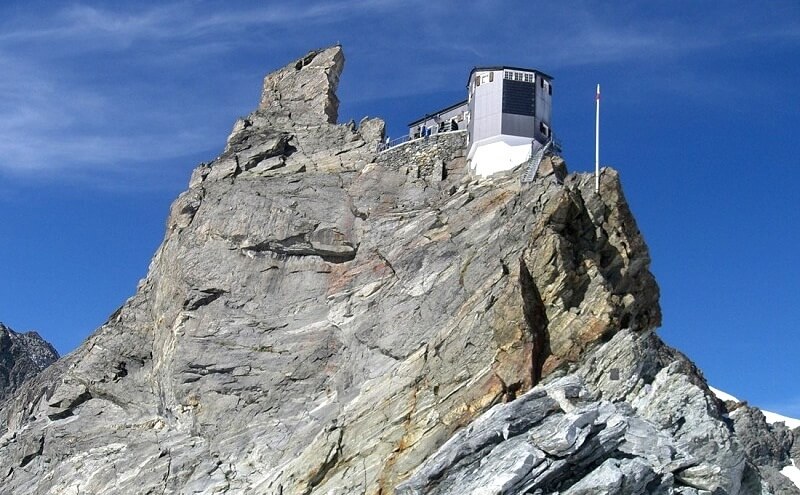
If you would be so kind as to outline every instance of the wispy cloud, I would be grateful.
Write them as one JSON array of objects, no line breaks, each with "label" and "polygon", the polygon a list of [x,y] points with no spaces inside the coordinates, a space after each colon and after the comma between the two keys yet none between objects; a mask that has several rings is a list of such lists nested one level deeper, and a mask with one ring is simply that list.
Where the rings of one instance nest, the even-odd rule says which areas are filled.
[{"label": "wispy cloud", "polygon": [[7,31],[0,35],[0,42],[71,40],[110,40],[123,46],[139,40],[156,41],[198,38],[233,31],[241,33],[251,26],[297,25],[301,23],[334,23],[356,14],[363,15],[390,9],[396,9],[409,4],[391,0],[339,0],[341,1],[280,3],[252,6],[240,6],[233,12],[226,3],[224,12],[215,12],[208,2],[182,2],[143,8],[136,10],[121,10],[120,5],[113,9],[80,4],[70,6],[56,12],[48,18],[37,19],[34,26],[27,25],[20,29]]},{"label": "wispy cloud", "polygon": [[[210,2],[176,2],[141,8],[76,4],[42,16],[40,12],[17,13],[14,19],[6,17],[0,37],[0,172],[19,176],[70,173],[82,169],[110,175],[121,169],[139,167],[142,160],[164,160],[220,146],[237,110],[227,109],[231,116],[223,116],[220,109],[239,89],[224,85],[238,80],[233,68],[220,66],[229,55],[250,54],[257,49],[273,54],[286,51],[290,36],[276,36],[264,47],[264,33],[294,32],[299,24],[305,27],[341,22],[349,16],[381,14],[408,4],[389,0],[342,0],[330,2],[317,1],[247,6],[232,11],[226,3],[224,10]],[[200,94],[216,98],[196,105]]]},{"label": "wispy cloud", "polygon": [[[64,173],[77,170],[103,171],[131,169],[134,157],[162,160],[218,146],[236,114],[249,111],[249,107],[225,107],[249,94],[254,105],[257,89],[246,89],[266,71],[315,46],[342,41],[353,58],[344,79],[365,81],[349,96],[362,101],[435,92],[451,88],[472,64],[529,62],[552,71],[602,64],[679,64],[685,57],[739,42],[759,43],[778,38],[792,43],[800,38],[800,27],[790,17],[749,24],[723,12],[711,23],[706,19],[653,15],[636,6],[610,8],[599,2],[570,2],[568,6],[525,1],[482,1],[456,5],[408,0],[316,0],[310,1],[231,5],[223,2],[197,1],[167,2],[143,7],[114,4],[79,3],[43,14],[39,11],[7,11],[0,28],[0,171],[17,174]],[[746,18],[757,11],[744,5],[736,10]],[[679,9],[692,14],[691,1]]]},{"label": "wispy cloud", "polygon": [[[758,5],[741,2],[717,6],[699,5],[695,2],[679,2],[662,11],[655,6],[645,7],[638,3],[609,5],[604,2],[583,1],[545,5],[515,6],[520,15],[505,19],[508,29],[506,33],[485,33],[486,44],[494,47],[493,53],[503,53],[496,48],[527,53],[551,67],[568,67],[623,62],[664,63],[665,59],[682,57],[724,47],[734,50],[740,49],[742,43],[768,42],[777,39],[800,41],[800,12],[792,15]],[[787,8],[798,12],[798,8],[784,2]],[[489,16],[494,15],[486,10],[482,15]]]},{"label": "wispy cloud", "polygon": [[[81,168],[97,169],[120,168],[150,158],[155,160],[181,156],[194,146],[196,150],[207,146],[207,137],[181,129],[177,109],[137,108],[123,100],[112,100],[113,94],[106,94],[60,78],[19,58],[3,57],[0,53],[0,91],[4,96],[0,105],[0,170],[16,174],[33,174],[67,172]],[[169,131],[164,127],[172,123],[177,127]],[[132,127],[140,127],[138,131],[131,131]],[[124,126],[122,119],[130,119]]]}]

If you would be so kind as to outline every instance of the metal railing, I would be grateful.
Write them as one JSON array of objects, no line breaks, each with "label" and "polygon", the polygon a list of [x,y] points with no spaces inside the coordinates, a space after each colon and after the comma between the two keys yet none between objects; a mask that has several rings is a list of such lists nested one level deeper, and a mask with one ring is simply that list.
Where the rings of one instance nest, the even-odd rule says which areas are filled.
[{"label": "metal railing", "polygon": [[387,141],[378,143],[377,148],[377,152],[383,152],[401,145],[426,139],[426,138],[443,134],[452,134],[460,132],[466,132],[466,129],[458,129],[454,130],[448,130],[440,132],[432,132],[429,136],[419,137],[407,135]]},{"label": "metal railing", "polygon": [[384,151],[391,148],[412,140],[411,136],[405,134],[404,136],[387,141],[378,143],[378,152]]},{"label": "metal railing", "polygon": [[553,140],[551,138],[546,144],[542,146],[534,153],[529,156],[527,168],[519,180],[523,183],[529,183],[534,180],[540,164],[547,150],[550,149],[553,144]]}]

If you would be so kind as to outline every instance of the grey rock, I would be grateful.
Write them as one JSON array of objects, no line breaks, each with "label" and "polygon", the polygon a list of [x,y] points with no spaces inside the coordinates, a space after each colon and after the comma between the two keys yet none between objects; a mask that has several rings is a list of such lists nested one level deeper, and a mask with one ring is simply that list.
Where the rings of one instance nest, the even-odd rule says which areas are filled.
[{"label": "grey rock", "polygon": [[539,166],[537,173],[538,176],[542,177],[546,177],[550,176],[558,182],[562,182],[568,174],[566,165],[563,159],[557,155],[553,154],[546,154]]},{"label": "grey rock", "polygon": [[779,470],[790,463],[790,456],[793,440],[792,432],[783,423],[768,424],[764,415],[759,409],[751,407],[745,404],[741,404],[730,413],[738,437],[746,451],[749,460],[758,466],[771,466]]},{"label": "grey rock", "polygon": [[339,45],[328,49],[312,51],[292,64],[288,68],[269,75],[264,79],[263,87],[259,109],[292,121],[299,124],[325,122],[335,124],[337,120],[339,100],[335,94],[344,63],[343,53]]},{"label": "grey rock", "polygon": [[[719,409],[717,400],[709,390],[699,371],[685,356],[667,347],[653,334],[635,335],[624,330],[587,356],[587,366],[577,371],[596,387],[601,396],[609,400],[628,402],[640,418],[652,424],[655,428],[673,439],[670,449],[676,449],[674,475],[678,482],[702,490],[722,490],[726,493],[738,493],[746,461],[745,454]],[[613,370],[617,371],[618,379],[614,380]]]},{"label": "grey rock", "polygon": [[[438,453],[430,457],[412,478],[398,486],[398,494],[430,493],[426,489],[434,484],[440,490],[432,493],[450,493],[447,489],[456,492],[470,486],[474,488],[496,484],[496,480],[489,480],[501,468],[507,470],[508,478],[499,483],[507,490],[519,483],[525,476],[545,458],[545,454],[521,435],[557,409],[559,404],[540,389],[534,389],[516,400],[492,409],[448,440]],[[460,476],[447,484],[442,479],[457,473],[456,466],[468,466],[474,463],[479,464],[491,474],[474,477]]]},{"label": "grey rock", "polygon": [[647,487],[652,481],[656,480],[656,476],[649,464],[639,458],[627,459],[618,459],[608,458],[599,467],[592,471],[585,477],[565,490],[563,495],[591,495],[599,493],[642,494],[654,492]]},{"label": "grey rock", "polygon": [[[465,132],[448,133],[376,153],[385,126],[378,119],[337,126],[335,89],[344,60],[339,47],[314,52],[266,77],[259,108],[238,120],[220,157],[195,169],[188,189],[171,205],[166,235],[136,293],[79,348],[20,387],[0,411],[0,468],[3,489],[11,493],[224,493],[253,494],[524,493],[585,492],[593,483],[621,493],[743,493],[742,486],[761,486],[759,471],[748,471],[743,449],[696,367],[653,335],[661,317],[648,251],[625,201],[617,172],[604,168],[598,196],[592,175],[542,176],[523,188],[514,174],[475,180],[465,172]],[[567,171],[553,158],[554,175]]]},{"label": "grey rock", "polygon": [[[461,488],[502,482],[489,493],[617,493],[621,494],[646,493],[751,493],[742,489],[746,459],[744,452],[723,418],[714,407],[695,407],[694,402],[715,403],[708,390],[693,383],[701,379],[686,359],[660,342],[652,333],[638,334],[625,330],[588,352],[583,363],[577,364],[561,378],[546,379],[544,384],[507,404],[496,406],[472,423],[484,425],[501,416],[498,411],[515,411],[515,404],[549,397],[560,406],[549,409],[545,418],[530,424],[527,432],[516,431],[493,444],[478,441],[482,455],[462,458],[445,469],[431,469],[436,459],[447,458],[473,442],[470,427],[463,430],[446,443],[406,482],[397,487],[397,493],[420,494],[454,493]],[[624,364],[628,359],[649,364],[636,372],[639,380],[649,376],[653,383],[621,397],[613,382],[586,380],[599,376],[598,369]],[[487,461],[495,458],[512,459],[535,459],[535,463],[513,465]],[[503,414],[503,421],[494,421],[494,430],[500,430],[509,415]],[[661,413],[677,415],[668,424]],[[612,403],[600,398],[611,394],[617,399]],[[675,402],[662,409],[665,402]],[[513,486],[504,482],[513,480]]]},{"label": "grey rock", "polygon": [[0,403],[13,394],[23,382],[36,375],[59,358],[58,353],[51,345],[40,337],[36,332],[18,333],[0,323]]},{"label": "grey rock", "polygon": [[530,441],[541,450],[554,457],[563,457],[574,454],[581,448],[592,430],[592,426],[598,415],[597,407],[594,405],[577,411],[551,417],[530,433]]},{"label": "grey rock", "polygon": [[800,465],[800,427],[799,427],[792,430],[793,442],[790,452],[790,455],[797,465]]},{"label": "grey rock", "polygon": [[800,489],[791,481],[787,477],[780,473],[780,470],[775,468],[770,465],[760,466],[758,470],[764,486],[764,490],[775,495],[795,495],[800,494]]},{"label": "grey rock", "polygon": [[385,123],[382,119],[365,117],[358,125],[358,132],[364,141],[374,146],[383,141],[385,137]]},{"label": "grey rock", "polygon": [[786,477],[780,473],[781,469],[791,464],[792,458],[792,446],[796,441],[797,435],[791,431],[782,423],[768,424],[764,415],[759,409],[751,407],[744,403],[726,402],[726,406],[738,439],[745,450],[752,478],[758,481],[769,493],[782,494],[800,494],[800,489],[796,486]]}]

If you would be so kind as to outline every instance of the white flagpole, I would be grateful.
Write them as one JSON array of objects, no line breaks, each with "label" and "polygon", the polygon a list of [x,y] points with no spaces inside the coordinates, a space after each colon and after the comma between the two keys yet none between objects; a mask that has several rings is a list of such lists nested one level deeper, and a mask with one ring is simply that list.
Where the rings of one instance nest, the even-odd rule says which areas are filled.
[{"label": "white flagpole", "polygon": [[600,101],[600,86],[601,85],[597,84],[596,95],[596,131],[595,136],[596,140],[595,145],[595,192],[599,195],[599,123]]}]

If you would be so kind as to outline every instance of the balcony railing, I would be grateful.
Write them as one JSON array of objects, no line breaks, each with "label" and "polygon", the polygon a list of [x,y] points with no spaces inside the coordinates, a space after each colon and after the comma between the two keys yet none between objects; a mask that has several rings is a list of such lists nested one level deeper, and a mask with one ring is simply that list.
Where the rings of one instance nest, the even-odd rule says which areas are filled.
[{"label": "balcony railing", "polygon": [[[383,142],[378,143],[377,150],[379,153],[407,143],[419,141],[425,139],[425,137],[415,137],[408,135],[404,135],[404,136]],[[445,134],[452,134],[460,132],[466,132],[466,129],[458,129],[454,130],[448,130],[440,132],[433,132],[427,137]]]}]

